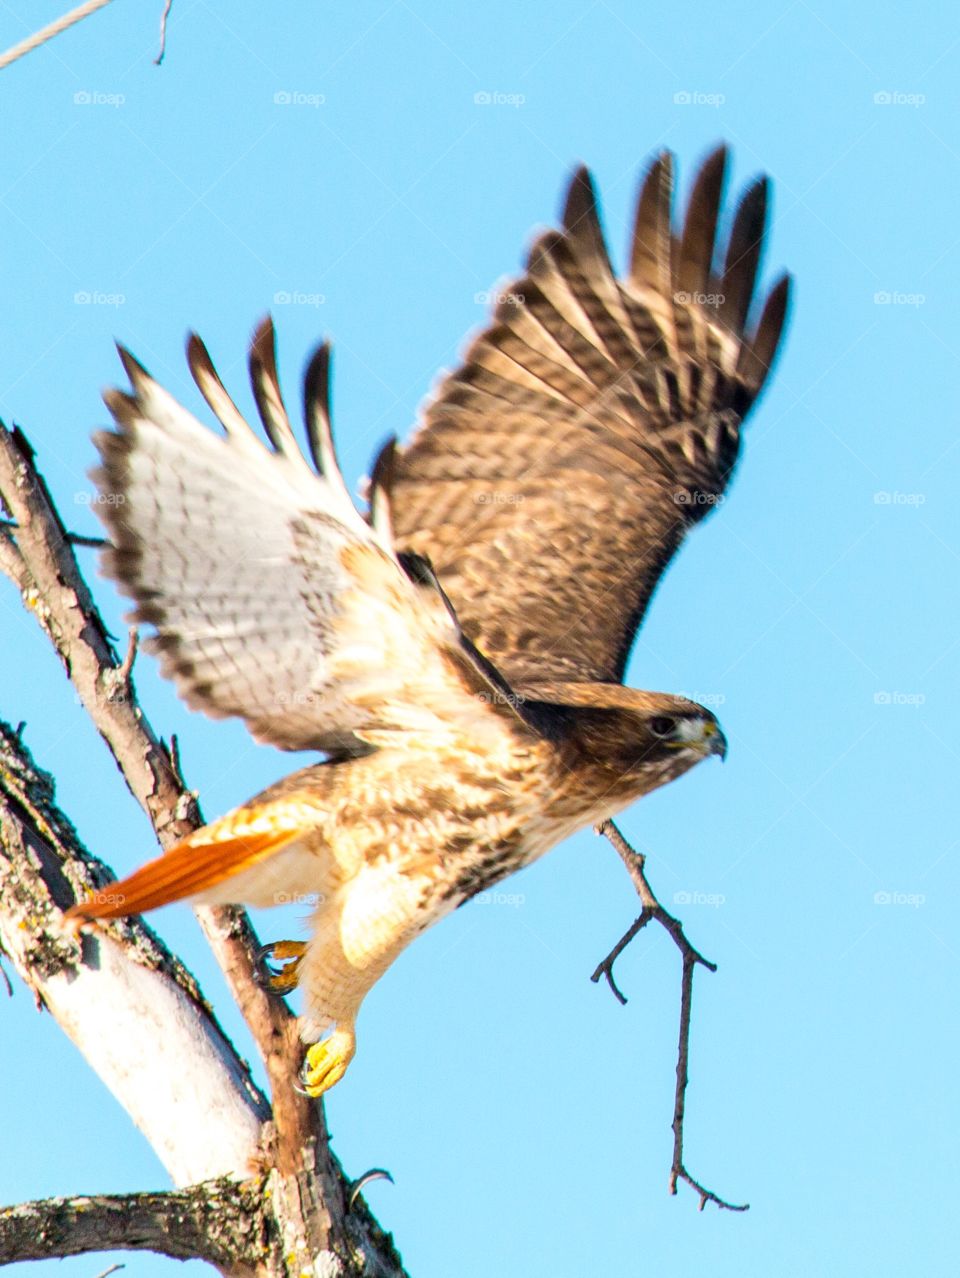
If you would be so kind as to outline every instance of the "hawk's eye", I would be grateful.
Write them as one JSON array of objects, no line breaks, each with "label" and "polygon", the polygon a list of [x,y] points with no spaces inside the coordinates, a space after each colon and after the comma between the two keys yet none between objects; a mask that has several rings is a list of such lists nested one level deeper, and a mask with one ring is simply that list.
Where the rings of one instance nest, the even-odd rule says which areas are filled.
[{"label": "hawk's eye", "polygon": [[668,716],[657,716],[650,720],[650,730],[655,736],[663,738],[672,735],[676,727],[676,721],[672,718]]}]

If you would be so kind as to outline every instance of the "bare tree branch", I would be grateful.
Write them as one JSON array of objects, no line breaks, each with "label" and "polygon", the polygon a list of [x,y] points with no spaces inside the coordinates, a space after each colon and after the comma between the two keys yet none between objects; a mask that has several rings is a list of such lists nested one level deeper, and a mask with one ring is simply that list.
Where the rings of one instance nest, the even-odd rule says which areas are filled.
[{"label": "bare tree branch", "polygon": [[[402,1278],[404,1270],[389,1236],[383,1233],[362,1202],[350,1199],[350,1184],[330,1149],[321,1106],[293,1088],[302,1053],[296,1019],[284,1004],[260,988],[256,980],[259,943],[243,911],[231,909],[197,910],[202,926],[263,1055],[273,1095],[272,1120],[264,1125],[262,1165],[267,1171],[256,1217],[247,1218],[246,1227],[266,1230],[278,1240],[275,1263],[265,1256],[260,1272],[293,1276],[309,1271],[379,1278]],[[195,796],[183,784],[175,749],[166,749],[139,708],[132,680],[136,641],[131,639],[121,661],[81,574],[67,534],[35,465],[33,451],[19,428],[11,432],[0,424],[0,498],[15,527],[0,523],[0,568],[11,580],[53,644],[81,700],[107,744],[132,794],[149,815],[162,846],[169,846],[203,823]],[[33,971],[53,943],[55,971],[78,961],[77,942],[42,917],[34,950],[19,956],[18,969]],[[128,960],[139,924],[123,923],[117,932],[112,924],[94,939],[102,952]],[[64,882],[64,892],[46,889],[58,909],[87,887],[100,886],[107,875],[99,874],[100,882]],[[20,865],[48,844],[48,839],[22,838],[10,860]],[[75,976],[88,968],[87,939]],[[153,1040],[167,1033],[162,1017],[153,1029]],[[90,999],[102,975],[91,971]],[[48,983],[42,992],[45,1005],[52,1006]],[[69,955],[55,947],[70,946]]]},{"label": "bare tree branch", "polygon": [[[80,698],[113,755],[130,790],[149,816],[162,847],[168,847],[203,824],[196,796],[186,788],[137,701],[128,670],[120,660],[81,573],[63,525],[35,464],[33,450],[20,429],[9,431],[0,423],[0,497],[17,527],[15,536],[9,527],[0,528],[0,566],[19,588],[23,601],[52,641]],[[286,1171],[300,1166],[300,1151],[307,1141],[323,1136],[323,1112],[289,1087],[298,1070],[302,1053],[294,1018],[285,1005],[261,989],[256,982],[258,941],[243,911],[206,908],[197,910],[197,916],[263,1056],[274,1098],[279,1165]]]},{"label": "bare tree branch", "polygon": [[270,1115],[269,1107],[218,1023],[193,978],[141,919],[126,920],[94,937],[77,938],[63,929],[62,910],[110,877],[106,867],[85,850],[71,824],[56,806],[52,779],[37,768],[17,734],[0,721],[0,944],[39,1005],[49,1010],[142,1131],[178,1185],[229,1175],[247,1179],[258,1163],[262,1128]]},{"label": "bare tree branch", "polygon": [[172,6],[172,0],[165,0],[165,2],[160,21],[159,52],[153,63],[158,66],[162,65],[165,56],[166,46],[167,25]]},{"label": "bare tree branch", "polygon": [[[91,548],[102,548],[107,546],[106,538],[89,536],[68,531],[64,534],[70,545]],[[0,528],[14,533],[18,526],[15,521],[0,518]]]},{"label": "bare tree branch", "polygon": [[261,1231],[248,1229],[246,1222],[255,1217],[261,1190],[258,1181],[241,1184],[227,1179],[172,1193],[152,1193],[47,1199],[0,1209],[0,1264],[69,1256],[107,1250],[149,1250],[181,1260],[198,1258],[227,1270],[262,1268],[269,1241]]},{"label": "bare tree branch", "polygon": [[749,1204],[735,1204],[723,1199],[694,1179],[685,1168],[683,1156],[685,1101],[689,1077],[689,1044],[691,1023],[693,979],[695,969],[699,964],[714,972],[717,966],[702,956],[686,938],[682,923],[661,906],[645,875],[645,855],[632,848],[613,821],[607,820],[596,827],[597,834],[606,836],[618,853],[629,874],[642,904],[640,916],[591,975],[594,984],[604,977],[620,1004],[628,1002],[615,981],[612,968],[620,954],[650,921],[658,922],[669,934],[682,955],[681,1005],[673,1123],[674,1143],[669,1185],[671,1194],[676,1194],[679,1180],[688,1183],[700,1196],[699,1210],[703,1210],[709,1201],[723,1209],[738,1212],[749,1210]]},{"label": "bare tree branch", "polygon": [[0,69],[9,65],[62,32],[108,4],[111,0],[86,0],[82,4],[6,51],[0,55]]}]

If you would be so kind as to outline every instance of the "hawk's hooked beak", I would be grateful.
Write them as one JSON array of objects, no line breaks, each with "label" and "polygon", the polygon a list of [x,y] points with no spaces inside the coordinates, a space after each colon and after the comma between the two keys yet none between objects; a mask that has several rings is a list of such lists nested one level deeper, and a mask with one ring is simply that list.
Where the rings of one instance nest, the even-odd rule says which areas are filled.
[{"label": "hawk's hooked beak", "polygon": [[718,755],[721,761],[725,761],[728,748],[727,738],[717,724],[708,721],[704,725],[703,734],[708,753]]},{"label": "hawk's hooked beak", "polygon": [[693,749],[705,756],[718,755],[723,761],[727,753],[727,741],[722,731],[715,721],[707,719],[693,719],[681,722],[678,735],[677,746],[681,748]]}]

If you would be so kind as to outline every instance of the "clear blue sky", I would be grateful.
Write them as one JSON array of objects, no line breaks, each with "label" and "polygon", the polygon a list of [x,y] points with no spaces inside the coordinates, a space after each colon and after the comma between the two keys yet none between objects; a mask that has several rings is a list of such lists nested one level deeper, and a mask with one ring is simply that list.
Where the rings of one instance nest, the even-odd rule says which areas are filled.
[{"label": "clear blue sky", "polygon": [[[336,342],[335,417],[344,470],[357,479],[384,435],[408,430],[421,396],[485,314],[476,297],[518,266],[532,228],[554,219],[566,173],[580,159],[596,170],[613,248],[622,253],[636,176],[654,148],[678,151],[684,188],[695,163],[718,138],[733,144],[737,183],[764,168],[776,181],[768,275],[787,265],[798,279],[794,320],[775,380],[752,422],[731,499],[695,533],[661,589],[628,671],[631,683],[714,698],[732,748],[726,766],[706,765],[624,815],[663,899],[698,893],[720,902],[680,907],[692,938],[720,969],[698,978],[687,1138],[688,1165],[718,1191],[753,1203],[746,1217],[697,1211],[693,1194],[667,1197],[679,969],[671,944],[651,932],[620,965],[626,1009],[587,977],[635,915],[635,899],[613,851],[585,832],[506,885],[521,904],[468,906],[418,942],[367,1000],[356,1063],[328,1102],[336,1149],[351,1174],[386,1165],[398,1183],[371,1186],[368,1197],[418,1278],[656,1273],[852,1276],[951,1272],[956,1263],[958,1003],[956,776],[958,524],[956,514],[960,163],[960,16],[954,7],[783,0],[690,6],[576,0],[462,5],[433,0],[217,5],[175,0],[164,68],[152,66],[160,4],[119,2],[1,75],[0,286],[3,301],[0,412],[28,429],[68,521],[91,534],[89,431],[105,421],[98,389],[118,377],[115,334],[191,406],[181,342],[196,326],[246,408],[243,352],[255,320],[273,310],[290,394],[312,343],[328,333]],[[0,1006],[0,1200],[165,1186],[163,1168],[71,1047],[20,985]],[[0,715],[28,723],[26,738],[91,848],[124,872],[151,853],[151,837],[38,631],[9,588],[0,589]],[[290,759],[253,745],[240,727],[187,715],[145,658],[137,668],[140,693],[158,731],[180,733],[186,772],[212,817],[289,769]],[[252,1049],[187,909],[173,907],[155,922],[194,967],[244,1051]],[[66,7],[49,1],[0,5],[0,44],[12,44]],[[145,1255],[125,1256],[129,1272],[154,1278],[184,1271]],[[91,1256],[36,1272],[88,1278],[107,1264]],[[119,634],[121,606],[104,583],[98,597]],[[260,922],[270,937],[290,930],[283,917]]]}]

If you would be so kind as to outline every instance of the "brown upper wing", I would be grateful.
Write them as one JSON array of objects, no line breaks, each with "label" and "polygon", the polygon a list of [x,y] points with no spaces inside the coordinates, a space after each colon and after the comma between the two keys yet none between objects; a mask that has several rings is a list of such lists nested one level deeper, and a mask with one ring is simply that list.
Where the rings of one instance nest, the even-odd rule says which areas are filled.
[{"label": "brown upper wing", "polygon": [[761,178],[745,190],[720,253],[717,230],[727,151],[722,147],[707,158],[696,179],[681,230],[672,227],[672,157],[665,152],[652,163],[639,194],[628,275],[617,280],[604,243],[592,180],[584,168],[575,173],[567,196],[562,231],[549,231],[534,241],[525,276],[502,291],[490,325],[471,342],[461,367],[442,378],[408,447],[395,452],[385,478],[398,548],[428,555],[466,633],[511,681],[621,680],[632,642],[656,584],[689,527],[703,517],[722,495],[738,456],[741,423],[765,381],[779,343],[788,306],[789,278],[783,275],[764,298],[754,296],[767,204],[767,180]]}]

